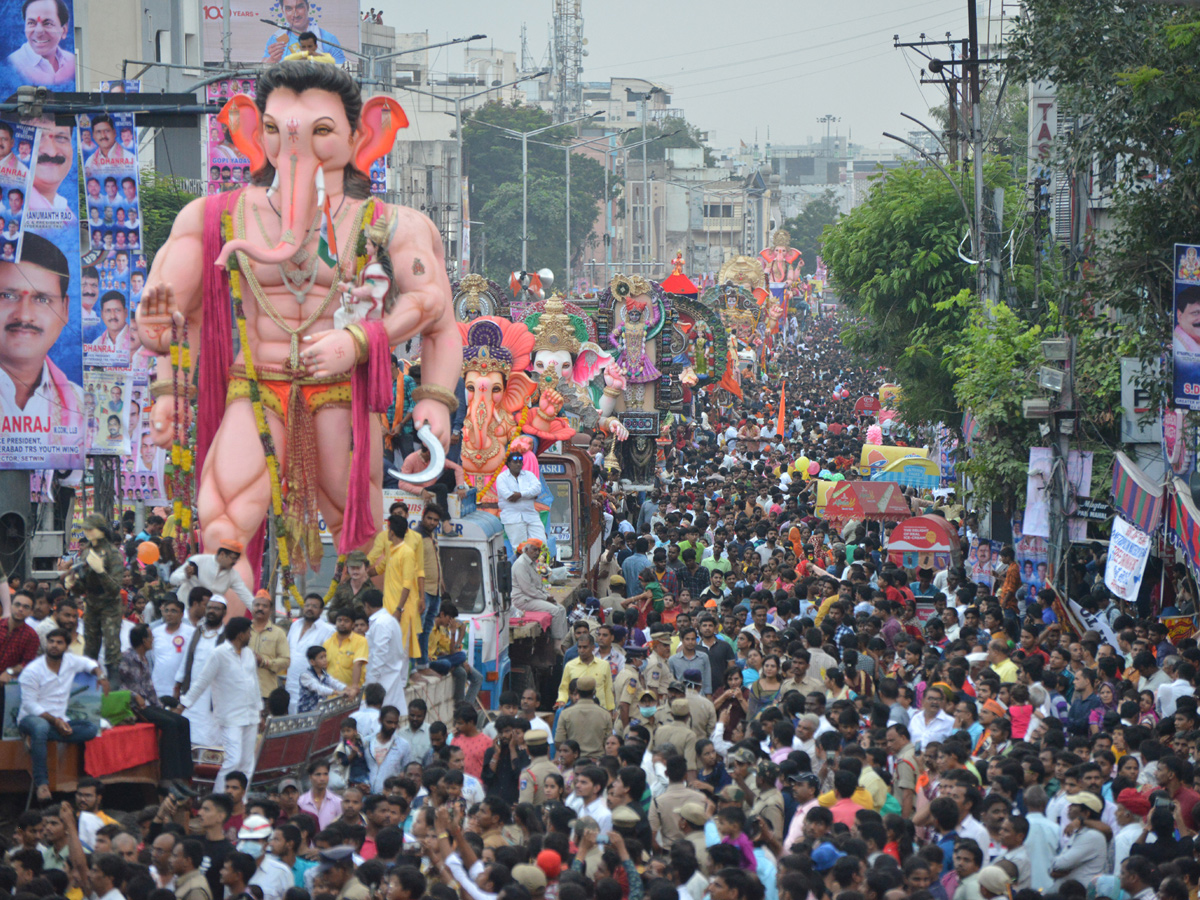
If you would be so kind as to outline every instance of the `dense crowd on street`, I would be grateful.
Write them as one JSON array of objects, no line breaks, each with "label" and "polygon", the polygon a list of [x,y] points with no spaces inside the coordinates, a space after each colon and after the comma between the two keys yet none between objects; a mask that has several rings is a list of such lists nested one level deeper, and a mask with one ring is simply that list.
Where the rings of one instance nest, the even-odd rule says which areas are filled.
[{"label": "dense crowd on street", "polygon": [[[1129,604],[1103,587],[1103,548],[1070,557],[1069,596],[1105,631],[1072,632],[1054,590],[1024,591],[1012,546],[1003,546],[988,579],[971,580],[966,569],[902,569],[887,552],[890,521],[831,522],[815,515],[817,483],[797,461],[853,479],[872,417],[855,415],[855,400],[875,395],[888,374],[860,363],[839,343],[837,321],[788,322],[790,336],[741,380],[741,396],[701,390],[695,416],[675,426],[649,491],[625,491],[605,474],[603,442],[594,442],[596,490],[604,506],[605,544],[593,593],[554,617],[562,652],[558,691],[501,690],[496,716],[475,702],[484,679],[464,653],[459,611],[443,599],[437,543],[446,513],[433,501],[422,511],[395,508],[374,547],[347,559],[346,576],[329,601],[310,593],[296,621],[276,623],[273,599],[248,589],[234,567],[246,549],[233,541],[177,564],[169,552],[142,566],[137,552],[148,542],[167,547],[162,517],[148,516],[143,530],[90,517],[80,563],[55,584],[10,582],[7,616],[0,624],[0,681],[21,683],[20,730],[32,748],[32,805],[17,818],[0,876],[0,899],[199,900],[764,900],[1032,900],[1036,897],[1194,900],[1200,880],[1196,761],[1200,730],[1195,688],[1200,651],[1194,638],[1171,643],[1158,611],[1190,602],[1196,591],[1181,567]],[[127,693],[123,714],[156,724],[162,734],[160,803],[131,813],[105,805],[105,784],[83,778],[73,796],[53,798],[46,773],[47,741],[91,741],[96,726],[67,718],[68,691],[78,671]],[[310,760],[303,777],[252,789],[256,744],[264,715],[306,711],[337,694],[360,700],[331,758]],[[967,550],[981,526],[961,496],[907,490],[912,512],[944,517]],[[530,610],[550,601],[532,571],[542,545],[533,539],[517,547],[513,604]],[[426,674],[454,677],[454,711],[442,722],[404,688]],[[192,783],[192,745],[223,748],[225,757],[211,794]],[[888,442],[922,444],[919,433],[895,424]],[[228,593],[244,598],[248,617],[227,615]]]}]

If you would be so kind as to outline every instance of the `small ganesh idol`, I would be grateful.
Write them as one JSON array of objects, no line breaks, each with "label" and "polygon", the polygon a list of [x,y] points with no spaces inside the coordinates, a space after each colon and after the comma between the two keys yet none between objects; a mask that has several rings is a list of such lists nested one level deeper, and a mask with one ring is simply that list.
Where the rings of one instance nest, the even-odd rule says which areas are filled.
[{"label": "small ganesh idol", "polygon": [[364,229],[368,261],[362,269],[354,282],[340,282],[338,288],[342,291],[340,304],[334,313],[334,324],[337,329],[369,319],[379,319],[390,310],[396,294],[393,267],[386,248],[391,236],[393,225],[391,217],[386,216]]}]

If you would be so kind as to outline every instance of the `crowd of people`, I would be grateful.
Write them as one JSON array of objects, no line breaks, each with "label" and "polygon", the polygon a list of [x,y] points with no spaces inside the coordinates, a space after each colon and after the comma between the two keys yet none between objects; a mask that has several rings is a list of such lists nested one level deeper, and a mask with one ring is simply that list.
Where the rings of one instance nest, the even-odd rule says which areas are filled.
[{"label": "crowd of people", "polygon": [[[106,900],[704,900],[1031,900],[1035,897],[1194,900],[1200,880],[1195,759],[1200,736],[1195,687],[1200,650],[1190,637],[1172,644],[1151,598],[1127,605],[1102,587],[1103,551],[1071,560],[1070,596],[1101,630],[1072,633],[1053,590],[1023,591],[1012,547],[1001,549],[991,579],[973,581],[964,569],[906,571],[887,555],[889,522],[832,523],[814,515],[816,483],[795,465],[803,457],[852,479],[871,418],[854,414],[854,399],[877,391],[886,374],[859,363],[839,344],[836,322],[815,320],[741,380],[742,397],[701,391],[704,405],[663,450],[653,490],[634,494],[606,478],[599,441],[595,488],[605,507],[606,541],[593,594],[562,614],[561,679],[556,693],[500,690],[495,718],[473,703],[483,680],[465,658],[457,612],[449,603],[405,617],[407,590],[437,597],[440,509],[431,504],[420,529],[408,532],[406,511],[394,509],[377,547],[353,558],[329,606],[312,594],[287,631],[274,623],[270,598],[252,595],[233,568],[244,548],[231,542],[168,573],[135,570],[136,549],[163,524],[153,520],[122,549],[102,521],[88,521],[90,548],[62,586],[12,585],[10,616],[0,623],[0,681],[21,679],[21,728],[33,746],[36,803],[17,820],[0,888],[18,899],[92,896]],[[118,676],[138,715],[161,725],[177,752],[164,751],[161,803],[133,813],[104,808],[104,785],[82,779],[72,802],[53,802],[45,782],[45,740],[89,740],[88,724],[66,720],[63,679],[79,670]],[[331,758],[310,760],[304,778],[249,791],[261,711],[302,711],[339,692],[360,699]],[[410,669],[455,675],[455,706],[445,722],[404,692]],[[967,549],[980,524],[950,491],[935,498],[908,493],[913,510],[945,518]],[[226,749],[214,792],[200,799],[189,783],[192,742]],[[530,568],[541,546],[528,539],[514,568],[514,604],[548,602]],[[223,596],[230,591],[244,597],[251,617],[228,617]],[[417,557],[424,561],[424,586],[409,581]],[[89,600],[81,634],[77,594]],[[406,575],[390,567],[403,554]]]}]

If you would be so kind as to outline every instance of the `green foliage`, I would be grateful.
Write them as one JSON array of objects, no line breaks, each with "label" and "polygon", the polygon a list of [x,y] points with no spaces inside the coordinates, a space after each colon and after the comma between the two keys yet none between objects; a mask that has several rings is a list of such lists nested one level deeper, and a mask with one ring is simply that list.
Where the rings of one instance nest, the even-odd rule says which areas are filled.
[{"label": "green foliage", "polygon": [[181,180],[150,169],[142,169],[139,189],[143,242],[148,265],[152,264],[154,255],[166,240],[176,217],[183,207],[197,197],[181,188]]},{"label": "green foliage", "polygon": [[[900,411],[909,422],[957,422],[960,412],[954,397],[954,374],[947,357],[966,323],[970,304],[963,292],[974,284],[974,271],[958,256],[958,248],[968,227],[961,201],[948,180],[937,169],[909,163],[876,179],[867,200],[822,234],[823,255],[839,297],[859,318],[842,334],[847,346],[890,368],[905,388]],[[1002,158],[985,168],[985,182],[989,189],[1023,190],[1013,183],[1010,165]]]},{"label": "green foliage", "polygon": [[[488,276],[505,285],[511,271],[521,266],[522,142],[482,123],[526,133],[552,124],[550,114],[538,108],[490,103],[464,121],[463,138],[473,217],[482,222],[487,248]],[[565,144],[576,137],[573,126],[559,126],[532,137],[527,142],[529,179],[528,190],[528,266],[532,270],[548,267],[562,278],[565,261],[565,151],[544,144]],[[598,161],[576,152],[571,154],[571,249],[573,266],[579,266],[579,258],[604,199],[604,168]],[[621,180],[610,174],[610,195],[617,196]]]},{"label": "green foliage", "polygon": [[839,216],[839,206],[833,189],[827,189],[822,195],[812,198],[798,215],[784,221],[783,227],[791,235],[791,245],[802,253],[804,263],[803,274],[813,274],[816,269],[817,256],[821,254],[821,235],[826,226],[834,224]]},{"label": "green foliage", "polygon": [[[712,161],[711,149],[701,140],[699,128],[678,117],[669,117],[664,119],[660,123],[648,122],[645,131],[645,140],[652,140],[664,135],[668,135],[645,146],[647,161],[664,159],[667,148],[703,148],[705,165],[710,165]],[[631,131],[621,139],[622,145],[639,143],[643,138],[639,119]],[[640,159],[641,147],[634,152]]]},{"label": "green foliage", "polygon": [[[1009,79],[1053,81],[1064,122],[1077,121],[1055,144],[1056,162],[1069,170],[1090,170],[1095,162],[1110,175],[1112,225],[1100,233],[1091,235],[1082,250],[1089,264],[1081,268],[1081,281],[1063,285],[1064,296],[1076,308],[1113,309],[1123,313],[1103,337],[1116,353],[1157,361],[1173,327],[1172,293],[1173,243],[1200,243],[1200,129],[1200,72],[1196,59],[1200,40],[1200,12],[1178,6],[1138,3],[1117,6],[1101,0],[1026,0],[1021,21],[1005,50],[1013,65]],[[1150,384],[1157,404],[1168,398],[1167,372]]]},{"label": "green foliage", "polygon": [[[1025,324],[1006,304],[975,305],[968,291],[960,298],[972,306],[958,342],[949,347],[948,356],[955,378],[954,393],[960,407],[971,410],[980,425],[980,435],[972,445],[972,455],[960,462],[959,473],[971,477],[976,495],[983,497],[1015,501],[1024,495],[1030,447],[1037,445],[1039,438],[1037,422],[1023,418],[1021,400],[1038,393],[1036,371],[1043,358],[1040,345],[1043,334],[1042,326]],[[1006,510],[1010,513],[1021,504],[1014,504]]]}]

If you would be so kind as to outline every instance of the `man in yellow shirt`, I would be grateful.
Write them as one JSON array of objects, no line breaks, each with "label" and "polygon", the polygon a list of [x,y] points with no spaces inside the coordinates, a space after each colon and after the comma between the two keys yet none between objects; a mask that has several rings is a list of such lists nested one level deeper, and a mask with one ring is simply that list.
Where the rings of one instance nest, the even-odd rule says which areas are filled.
[{"label": "man in yellow shirt", "polygon": [[1009,657],[1009,647],[1005,641],[994,640],[989,643],[987,652],[990,669],[998,675],[1002,683],[1015,683],[1018,679],[1018,672],[1017,667]]},{"label": "man in yellow shirt", "polygon": [[588,675],[596,680],[595,699],[605,709],[611,712],[615,709],[610,663],[597,659],[594,655],[595,646],[594,639],[589,633],[583,633],[577,637],[576,642],[579,652],[578,657],[566,663],[559,689],[556,708],[561,708],[567,704],[569,697],[569,687],[572,680]]},{"label": "man in yellow shirt", "polygon": [[326,640],[323,645],[326,650],[328,659],[327,670],[331,677],[347,685],[352,695],[356,695],[361,687],[368,658],[368,644],[366,638],[353,631],[353,612],[347,608],[335,614],[335,633]]},{"label": "man in yellow shirt", "polygon": [[[389,550],[392,543],[389,530],[385,522],[385,527],[377,534],[367,554],[369,564],[368,573],[373,578],[381,575],[385,572]],[[409,529],[404,540],[413,549],[417,562],[418,569],[417,574],[421,591],[424,592],[424,555],[421,535],[414,529]],[[408,516],[408,506],[402,501],[395,501],[389,506],[388,516],[399,515]]]}]

